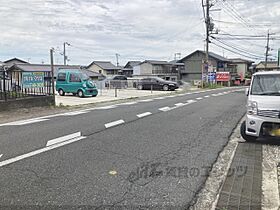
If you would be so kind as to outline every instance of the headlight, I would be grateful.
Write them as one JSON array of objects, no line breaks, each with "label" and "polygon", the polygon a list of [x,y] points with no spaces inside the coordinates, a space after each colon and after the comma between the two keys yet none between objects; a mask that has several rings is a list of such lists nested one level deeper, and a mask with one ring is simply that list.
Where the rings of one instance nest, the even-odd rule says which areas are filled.
[{"label": "headlight", "polygon": [[87,86],[85,82],[82,86],[85,88],[87,87]]},{"label": "headlight", "polygon": [[258,110],[258,106],[257,102],[253,101],[248,101],[247,108],[247,114],[252,115],[257,115]]}]

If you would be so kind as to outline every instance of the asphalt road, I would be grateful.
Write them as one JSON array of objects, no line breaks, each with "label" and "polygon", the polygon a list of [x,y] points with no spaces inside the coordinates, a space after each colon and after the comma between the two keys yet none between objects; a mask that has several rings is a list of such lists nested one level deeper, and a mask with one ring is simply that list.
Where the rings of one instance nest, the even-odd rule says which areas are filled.
[{"label": "asphalt road", "polygon": [[[106,106],[69,113],[5,124],[0,124],[0,187],[0,205],[16,207],[23,205],[27,208],[33,208],[37,206],[43,206],[55,208],[59,206],[66,209],[79,207],[99,208],[116,207],[132,209],[142,207],[162,209],[167,208],[186,208],[194,202],[196,194],[203,185],[207,177],[207,172],[215,161],[219,153],[227,142],[232,131],[245,112],[246,97],[243,90],[235,88],[194,93],[168,97],[160,97],[150,100],[142,100],[110,106]],[[79,132],[77,137],[70,139],[55,139]]]}]

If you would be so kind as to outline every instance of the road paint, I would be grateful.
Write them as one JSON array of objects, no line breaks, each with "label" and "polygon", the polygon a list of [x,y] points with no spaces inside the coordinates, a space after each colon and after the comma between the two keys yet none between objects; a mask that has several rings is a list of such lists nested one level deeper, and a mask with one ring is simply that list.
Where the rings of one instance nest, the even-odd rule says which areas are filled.
[{"label": "road paint", "polygon": [[143,99],[145,100],[140,100],[140,102],[150,102],[154,100],[155,99]]},{"label": "road paint", "polygon": [[11,164],[15,162],[17,162],[24,159],[37,155],[45,152],[48,151],[64,146],[81,140],[87,138],[84,136],[82,136],[78,138],[75,138],[71,140],[56,144],[33,151],[16,157],[5,160],[1,162],[0,163],[0,167]]},{"label": "road paint", "polygon": [[74,116],[82,114],[88,113],[88,111],[73,111],[75,112],[70,112],[61,114],[60,116]]},{"label": "road paint", "polygon": [[187,100],[187,102],[188,104],[197,102],[198,101],[192,100]]},{"label": "road paint", "polygon": [[82,137],[81,136],[81,132],[77,132],[75,133],[61,137],[51,140],[48,141],[46,145],[47,147],[51,145],[52,145],[66,141],[76,138]]},{"label": "road paint", "polygon": [[165,112],[171,110],[170,107],[161,107],[163,108],[159,108],[159,110]]},{"label": "road paint", "polygon": [[8,123],[1,124],[0,127],[3,126],[13,126],[24,125],[36,123],[46,121],[50,119],[38,118],[34,118],[32,119],[26,120],[16,121]]},{"label": "road paint", "polygon": [[108,128],[122,124],[126,123],[125,122],[125,121],[121,119],[121,120],[114,121],[109,123],[105,124],[105,127]]},{"label": "road paint", "polygon": [[116,106],[114,105],[109,105],[111,106],[107,106],[94,108],[96,110],[104,110],[116,108]]},{"label": "road paint", "polygon": [[119,104],[117,105],[133,105],[138,103],[136,102],[128,102]]},{"label": "road paint", "polygon": [[157,100],[161,100],[166,98],[164,97],[163,97],[154,98]]},{"label": "road paint", "polygon": [[4,154],[0,154],[0,159],[3,155]]},{"label": "road paint", "polygon": [[184,106],[186,104],[182,103],[176,103],[175,106]]},{"label": "road paint", "polygon": [[195,99],[197,100],[202,100],[204,98],[199,97],[197,98]]},{"label": "road paint", "polygon": [[208,98],[211,96],[207,95],[203,97]]},{"label": "road paint", "polygon": [[113,170],[112,170],[108,172],[110,173],[108,174],[113,175],[117,175],[117,171]]},{"label": "road paint", "polygon": [[138,114],[137,117],[140,118],[145,117],[153,114],[150,112],[144,112],[146,113]]}]

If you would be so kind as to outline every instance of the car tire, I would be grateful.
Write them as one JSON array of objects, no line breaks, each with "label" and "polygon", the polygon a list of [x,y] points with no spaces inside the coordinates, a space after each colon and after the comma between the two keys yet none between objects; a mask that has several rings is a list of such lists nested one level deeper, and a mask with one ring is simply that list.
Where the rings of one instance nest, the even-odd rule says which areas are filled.
[{"label": "car tire", "polygon": [[143,87],[140,83],[137,87],[138,90],[143,90]]},{"label": "car tire", "polygon": [[60,96],[64,96],[65,94],[66,93],[62,90],[64,89],[59,89],[58,92]]},{"label": "car tire", "polygon": [[164,85],[163,88],[164,91],[168,91],[169,90],[169,86],[168,85]]},{"label": "car tire", "polygon": [[84,96],[84,94],[82,90],[78,90],[78,92],[77,93],[80,98],[83,98]]},{"label": "car tire", "polygon": [[246,133],[246,123],[247,122],[243,121],[240,128],[240,133],[243,139],[248,142],[253,142],[257,140],[257,137],[248,135]]}]

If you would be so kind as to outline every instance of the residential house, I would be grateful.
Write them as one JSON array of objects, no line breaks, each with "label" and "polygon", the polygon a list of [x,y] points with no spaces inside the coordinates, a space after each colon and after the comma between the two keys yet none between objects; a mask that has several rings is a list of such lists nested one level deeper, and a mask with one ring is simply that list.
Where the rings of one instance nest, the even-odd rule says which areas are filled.
[{"label": "residential house", "polygon": [[[180,60],[179,61],[180,63],[184,63],[184,65],[185,69],[181,71],[181,74],[182,80],[190,82],[196,80],[201,80],[202,78],[202,69],[206,58],[206,54],[205,51],[197,50],[196,51],[186,56]],[[231,62],[228,59],[212,52],[209,52],[209,71],[226,71],[233,72],[235,71],[233,67],[228,65]]]},{"label": "residential house", "polygon": [[123,67],[122,71],[122,75],[124,75],[128,77],[132,77],[133,73],[133,67],[138,65],[142,62],[140,61],[128,61],[126,65]]},{"label": "residential house", "polygon": [[231,65],[235,65],[237,75],[239,76],[241,81],[243,81],[246,75],[250,73],[250,74],[253,72],[250,72],[250,68],[254,62],[255,61],[245,60],[247,59],[236,58],[232,58],[234,59],[229,59],[231,63]]},{"label": "residential house", "polygon": [[133,77],[155,77],[160,77],[164,79],[169,80],[176,81],[178,78],[178,72],[177,70],[172,68],[173,66],[174,65],[165,61],[146,60],[133,67]]},{"label": "residential house", "polygon": [[87,67],[87,71],[88,70],[105,75],[105,76],[114,75],[118,75],[121,70],[121,68],[114,65],[109,61],[94,61]]},{"label": "residential house", "polygon": [[181,72],[183,72],[185,68],[185,64],[178,61],[178,60],[174,60],[169,62],[172,66],[171,69],[172,67],[172,72],[177,72],[178,74],[178,80],[181,80],[182,79],[181,74],[182,76]]},{"label": "residential house", "polygon": [[28,64],[28,62],[18,58],[14,58],[7,60],[2,63],[5,63],[5,65],[10,66],[14,65],[15,64]]},{"label": "residential house", "polygon": [[278,61],[267,61],[267,65],[265,68],[265,61],[261,61],[255,68],[257,72],[260,71],[267,71],[280,70],[280,68],[278,64]]}]

